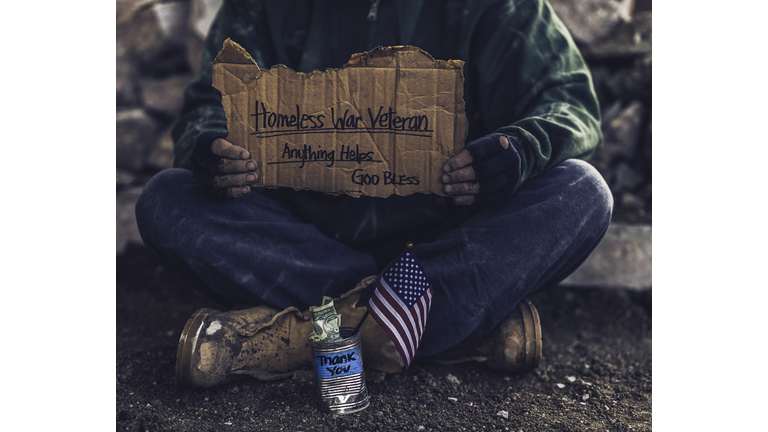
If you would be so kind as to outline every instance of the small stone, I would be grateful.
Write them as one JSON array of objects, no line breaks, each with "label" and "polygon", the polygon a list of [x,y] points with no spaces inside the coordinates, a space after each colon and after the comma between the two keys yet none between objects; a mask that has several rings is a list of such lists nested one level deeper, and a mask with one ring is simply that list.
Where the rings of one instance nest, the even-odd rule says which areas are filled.
[{"label": "small stone", "polygon": [[153,147],[157,138],[158,123],[145,112],[141,109],[117,110],[116,117],[116,158],[117,166],[127,169],[138,171],[142,170],[144,166],[145,156],[147,149]]},{"label": "small stone", "polygon": [[614,72],[601,83],[604,87],[615,99],[626,100],[639,100],[650,107],[652,103],[652,55],[645,55],[634,60],[632,65],[628,67],[620,69]]},{"label": "small stone", "polygon": [[186,2],[152,2],[151,6],[138,8],[117,23],[116,30],[117,39],[122,42],[136,63],[138,74],[146,76],[167,76],[177,73],[182,73],[189,70],[186,57],[185,48],[187,29],[186,20],[189,6]]},{"label": "small stone", "polygon": [[299,370],[294,371],[293,377],[291,378],[295,381],[300,382],[309,382],[314,380],[315,376],[313,371],[299,369]]},{"label": "small stone", "polygon": [[456,385],[460,385],[460,380],[456,377],[453,375],[449,373],[446,378],[448,382],[449,382]]},{"label": "small stone", "polygon": [[189,19],[192,29],[195,33],[196,36],[203,40],[205,39],[212,23],[223,1],[224,0],[193,0],[191,4],[190,18]]},{"label": "small stone", "polygon": [[635,1],[630,0],[582,0],[575,2],[564,0],[550,0],[551,6],[568,29],[575,40],[583,44],[590,44],[600,39],[609,33],[621,22],[629,20],[631,15],[631,8]]},{"label": "small stone", "polygon": [[145,109],[171,119],[178,116],[183,103],[184,95],[187,86],[194,77],[185,74],[165,78],[157,79],[148,78],[140,81],[141,93]]},{"label": "small stone", "polygon": [[137,78],[137,73],[133,64],[132,59],[125,45],[118,41],[116,45],[116,106],[141,106],[141,93]]},{"label": "small stone", "polygon": [[650,55],[652,51],[652,13],[637,14],[630,22],[620,22],[609,34],[602,38],[597,42],[583,48],[581,51],[584,57],[589,61],[604,60],[609,59],[613,60],[630,58],[634,56]]},{"label": "small stone", "polygon": [[603,119],[601,128],[604,136],[603,142],[596,150],[590,162],[606,179],[611,176],[611,167],[618,159],[629,160],[634,160],[636,155],[642,129],[642,121],[644,110],[642,103],[638,101],[632,101],[624,107],[621,101],[618,100],[603,110],[602,115]]},{"label": "small stone", "polygon": [[420,424],[417,428],[418,432],[419,431],[425,430],[425,426],[421,425]]},{"label": "small stone", "polygon": [[645,201],[635,194],[630,192],[624,192],[621,196],[621,204],[624,208],[631,209],[641,209],[645,207]]},{"label": "small stone", "polygon": [[190,72],[193,76],[197,76],[203,67],[203,61],[202,63],[204,48],[204,41],[198,37],[194,36],[188,38],[186,45],[187,61],[191,68]]},{"label": "small stone", "polygon": [[457,402],[458,399],[454,397],[447,397],[448,400],[453,402]]},{"label": "small stone", "polygon": [[610,183],[611,189],[615,195],[621,192],[630,191],[634,190],[644,182],[645,178],[628,164],[623,162],[621,162],[615,170],[615,175]]},{"label": "small stone", "polygon": [[140,187],[135,187],[124,191],[117,195],[116,210],[116,253],[119,255],[126,249],[129,243],[135,243],[143,246],[143,242],[140,235],[136,221],[135,212],[135,205],[143,189]]},{"label": "small stone", "polygon": [[501,410],[497,412],[496,415],[502,417],[506,419],[510,416],[509,415],[508,411],[504,410]]},{"label": "small stone", "polygon": [[116,168],[116,186],[126,186],[130,185],[134,183],[138,177],[135,173],[129,170],[122,169],[120,168]]},{"label": "small stone", "polygon": [[[652,229],[650,225],[632,225],[620,223],[612,223],[603,239],[584,264],[575,272],[563,281],[562,285],[571,285],[601,287],[623,287],[641,290],[650,288],[652,283]],[[584,375],[589,372],[589,368],[585,366],[579,372]]]},{"label": "small stone", "polygon": [[121,410],[118,415],[118,419],[121,421],[130,420],[134,418],[134,416],[132,412],[128,410]]},{"label": "small stone", "polygon": [[567,376],[566,378],[570,383],[575,382],[576,378],[575,376]]},{"label": "small stone", "polygon": [[139,8],[147,5],[153,2],[153,0],[117,0],[116,5],[116,16],[118,20],[123,19],[129,16],[133,13]]},{"label": "small stone", "polygon": [[228,391],[231,394],[237,394],[239,392],[239,388],[237,386],[233,386],[229,388]]},{"label": "small stone", "polygon": [[652,199],[652,182],[650,181],[644,185],[637,194],[638,198],[642,199],[650,204]]},{"label": "small stone", "polygon": [[554,384],[559,388],[561,389],[565,388],[565,384],[559,383]]},{"label": "small stone", "polygon": [[590,397],[590,395],[588,394],[584,394],[582,398],[585,401],[589,399]]}]

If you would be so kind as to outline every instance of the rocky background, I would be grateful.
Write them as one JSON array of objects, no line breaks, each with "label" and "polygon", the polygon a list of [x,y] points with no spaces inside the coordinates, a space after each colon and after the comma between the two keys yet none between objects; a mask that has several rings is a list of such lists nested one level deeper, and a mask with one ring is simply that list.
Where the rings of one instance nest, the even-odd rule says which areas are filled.
[{"label": "rocky background", "polygon": [[[135,203],[144,185],[156,173],[173,165],[173,148],[170,132],[181,107],[185,87],[200,69],[203,40],[222,0],[117,0],[116,81],[116,138],[117,254],[122,253],[130,242],[141,244],[133,213]],[[552,6],[572,33],[591,69],[602,109],[604,141],[591,160],[609,183],[615,199],[614,221],[650,225],[652,196],[652,142],[651,109],[652,29],[650,1],[617,0],[550,0]]]}]

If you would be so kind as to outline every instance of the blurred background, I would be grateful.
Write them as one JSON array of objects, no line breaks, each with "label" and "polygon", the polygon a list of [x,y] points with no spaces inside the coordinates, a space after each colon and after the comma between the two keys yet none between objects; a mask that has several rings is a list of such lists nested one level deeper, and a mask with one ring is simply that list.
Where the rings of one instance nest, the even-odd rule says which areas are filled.
[{"label": "blurred background", "polygon": [[[602,243],[579,270],[565,281],[564,285],[617,287],[644,290],[651,288],[652,156],[652,21],[651,0],[549,0],[552,6],[571,33],[591,69],[597,94],[601,105],[604,140],[590,161],[602,174],[610,186],[615,202],[612,224]],[[145,184],[154,174],[173,165],[173,147],[170,131],[179,113],[185,87],[200,70],[204,38],[222,0],[116,0],[116,206],[117,218],[116,247],[118,257],[143,246],[135,223],[134,206]]]}]

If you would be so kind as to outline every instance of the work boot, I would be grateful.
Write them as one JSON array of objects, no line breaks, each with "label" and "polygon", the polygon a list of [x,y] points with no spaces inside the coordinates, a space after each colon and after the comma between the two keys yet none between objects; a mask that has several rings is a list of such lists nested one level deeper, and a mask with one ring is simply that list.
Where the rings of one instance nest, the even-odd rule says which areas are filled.
[{"label": "work boot", "polygon": [[539,366],[542,349],[542,335],[539,315],[534,305],[525,298],[498,326],[476,343],[464,348],[453,349],[435,356],[430,359],[440,363],[457,363],[469,361],[478,361],[485,367],[500,372],[512,374],[529,372]]},{"label": "work boot", "polygon": [[[308,311],[304,313],[293,307],[280,311],[264,305],[247,309],[224,312],[206,308],[196,311],[186,324],[180,338],[177,352],[176,373],[178,382],[192,387],[207,388],[223,384],[248,376],[263,380],[287,378],[297,369],[313,366],[308,338],[313,331]],[[387,372],[398,372],[403,366],[402,360],[393,343],[373,319],[367,319],[361,328],[364,367]],[[356,288],[334,300],[335,309],[342,317],[342,325],[349,327],[355,327],[368,308],[356,306],[357,301],[368,286],[376,282],[376,277],[372,276],[363,280]]]}]

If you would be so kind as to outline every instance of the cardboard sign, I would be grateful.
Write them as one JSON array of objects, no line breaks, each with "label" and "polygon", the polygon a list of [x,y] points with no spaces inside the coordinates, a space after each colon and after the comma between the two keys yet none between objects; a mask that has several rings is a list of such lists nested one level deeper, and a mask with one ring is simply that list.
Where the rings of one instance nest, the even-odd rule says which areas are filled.
[{"label": "cardboard sign", "polygon": [[463,61],[438,61],[419,48],[405,46],[381,48],[355,55],[342,68],[299,74],[281,64],[263,71],[243,48],[227,38],[213,65],[213,86],[222,93],[222,103],[228,119],[229,141],[247,148],[258,165],[262,187],[288,187],[355,196],[387,197],[393,194],[434,193],[443,195],[441,177],[444,163],[463,148],[467,130],[463,96]]}]

